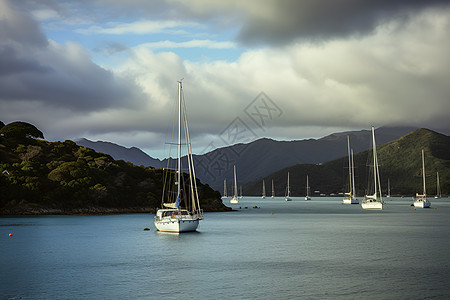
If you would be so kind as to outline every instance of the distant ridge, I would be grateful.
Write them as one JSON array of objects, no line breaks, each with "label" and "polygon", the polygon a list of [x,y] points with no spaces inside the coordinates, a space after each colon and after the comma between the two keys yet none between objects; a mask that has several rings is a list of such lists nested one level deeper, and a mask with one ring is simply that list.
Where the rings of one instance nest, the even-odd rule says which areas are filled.
[{"label": "distant ridge", "polygon": [[[321,164],[345,156],[347,152],[347,134],[350,138],[352,147],[356,153],[370,148],[370,130],[361,130],[336,133],[317,139],[311,139],[287,141],[279,141],[267,138],[262,138],[246,144],[238,144],[216,149],[203,155],[195,155],[196,176],[203,182],[209,185],[216,190],[223,191],[223,181],[232,182],[234,163],[237,167],[239,185],[250,182],[282,169],[299,164]],[[113,143],[100,141],[94,142],[83,138],[76,140],[77,144],[111,155],[115,159],[122,159],[137,165],[151,166],[157,168],[167,167],[167,159],[162,160],[154,159],[136,147],[128,148]],[[377,143],[381,144],[398,139],[402,136],[417,129],[413,127],[381,127],[376,129]]]},{"label": "distant ridge", "polygon": [[105,153],[110,155],[116,160],[122,159],[130,162],[136,165],[150,166],[157,168],[163,168],[163,163],[161,160],[153,158],[148,155],[138,148],[134,147],[128,148],[109,142],[103,141],[92,141],[85,138],[81,138],[74,141],[77,145],[87,147],[93,149],[98,152]]},{"label": "distant ridge", "polygon": [[[450,137],[422,127],[395,140],[383,144],[379,141],[381,137],[376,136],[378,156],[380,171],[381,186],[383,193],[387,193],[387,181],[389,177],[391,188],[391,194],[410,196],[421,191],[421,149],[425,149],[425,160],[427,180],[427,193],[431,199],[436,193],[436,171],[440,176],[440,182],[443,194],[450,195]],[[282,194],[286,185],[287,172],[290,172],[290,178],[292,186],[292,192],[294,196],[305,196],[306,175],[309,175],[309,182],[313,191],[320,191],[312,196],[317,196],[321,193],[326,194],[338,194],[344,191],[347,180],[347,160],[345,156],[320,165],[314,164],[299,164],[288,167],[268,175],[260,179],[244,185],[248,195],[260,195],[263,178],[268,183],[273,179],[277,196]],[[363,195],[367,186],[368,169],[367,164],[370,150],[366,150],[355,155],[355,165],[356,185],[359,196]]]},{"label": "distant ridge", "polygon": [[[266,176],[281,169],[299,164],[321,164],[345,156],[347,152],[347,136],[350,136],[351,146],[356,153],[370,148],[370,130],[361,130],[335,133],[319,139],[312,139],[288,141],[278,141],[266,138],[262,138],[247,144],[238,144],[217,149],[203,155],[195,156],[197,177],[217,190],[223,191],[223,181],[232,182],[232,173],[233,165],[236,164],[239,184],[244,184]],[[395,140],[416,129],[412,127],[381,127],[376,129],[377,143],[381,144]]]}]

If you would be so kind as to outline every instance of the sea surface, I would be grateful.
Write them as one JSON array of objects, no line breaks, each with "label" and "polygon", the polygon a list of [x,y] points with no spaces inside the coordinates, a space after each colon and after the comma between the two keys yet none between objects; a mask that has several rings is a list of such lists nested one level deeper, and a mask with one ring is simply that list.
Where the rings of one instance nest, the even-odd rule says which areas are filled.
[{"label": "sea surface", "polygon": [[0,299],[329,299],[450,299],[450,198],[432,199],[432,209],[413,209],[411,198],[386,198],[387,203],[382,211],[365,211],[358,205],[341,205],[341,198],[313,198],[310,202],[298,197],[289,203],[280,198],[244,197],[239,204],[230,205],[227,198],[223,201],[237,211],[221,213],[206,213],[197,232],[180,234],[162,233],[155,231],[152,214],[140,214],[97,216],[54,216],[0,217]]}]

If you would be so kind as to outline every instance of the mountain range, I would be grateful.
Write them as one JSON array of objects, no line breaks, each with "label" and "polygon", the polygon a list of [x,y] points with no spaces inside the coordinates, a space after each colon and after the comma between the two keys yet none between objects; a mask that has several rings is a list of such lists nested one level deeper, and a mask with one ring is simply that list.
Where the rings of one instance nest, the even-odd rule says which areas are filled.
[{"label": "mountain range", "polygon": [[[427,129],[418,129],[396,140],[377,146],[377,153],[382,191],[387,194],[388,178],[390,183],[390,191],[392,195],[403,195],[412,196],[416,193],[422,193],[422,174],[421,149],[425,151],[425,169],[428,195],[437,195],[437,172],[439,172],[441,190],[443,194],[450,195],[450,137]],[[314,195],[325,194],[339,194],[348,190],[348,158],[346,156],[321,164],[299,164],[285,168],[255,181],[242,185],[246,195],[261,195],[263,179],[265,181],[267,194],[271,196],[271,181],[274,180],[275,195],[284,196],[287,183],[287,173],[290,172],[291,189],[293,196],[304,196],[306,189],[306,175]],[[361,196],[367,193],[367,188],[371,181],[369,169],[372,160],[371,155],[371,149],[360,152],[354,156],[357,195]],[[377,144],[381,143],[376,135]]]},{"label": "mountain range", "polygon": [[[194,155],[194,160],[196,164],[196,175],[202,182],[206,183],[216,190],[223,191],[223,183],[225,179],[231,184],[233,176],[233,166],[236,165],[238,176],[238,181],[243,185],[282,169],[299,164],[321,164],[345,156],[347,152],[347,136],[349,136],[353,148],[356,153],[370,148],[371,134],[370,130],[354,131],[335,133],[319,139],[313,139],[286,141],[278,141],[266,138],[259,139],[245,144],[237,144],[217,149],[202,155]],[[115,159],[123,159],[137,165],[151,166],[159,168],[167,166],[167,160],[154,159],[136,147],[127,148],[108,142],[97,141],[93,142],[86,139],[77,139],[76,144],[94,149],[96,151],[111,155]],[[395,140],[416,129],[411,127],[381,127],[376,129],[377,141],[381,144]]]}]

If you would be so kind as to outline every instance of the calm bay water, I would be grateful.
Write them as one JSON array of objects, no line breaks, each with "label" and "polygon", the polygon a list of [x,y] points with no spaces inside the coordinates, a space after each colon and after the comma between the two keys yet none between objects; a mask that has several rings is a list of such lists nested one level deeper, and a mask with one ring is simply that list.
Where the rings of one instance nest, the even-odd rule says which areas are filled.
[{"label": "calm bay water", "polygon": [[[390,198],[383,211],[363,211],[359,205],[340,205],[341,198],[314,198],[309,202],[297,197],[290,203],[282,198],[241,198],[241,203],[233,206],[238,211],[223,213],[206,213],[197,233],[173,234],[155,232],[152,215],[70,216],[0,217],[0,296],[4,299],[181,299],[276,299],[304,298],[309,299],[445,299],[450,297],[450,199],[432,199],[432,209],[413,209],[411,199]],[[143,231],[148,226],[152,231]]]}]

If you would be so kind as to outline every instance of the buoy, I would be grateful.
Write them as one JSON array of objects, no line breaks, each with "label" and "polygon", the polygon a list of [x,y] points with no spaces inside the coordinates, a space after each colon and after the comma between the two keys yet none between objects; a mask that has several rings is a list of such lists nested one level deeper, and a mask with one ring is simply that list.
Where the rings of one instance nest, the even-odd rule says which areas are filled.
[{"label": "buoy", "polygon": [[272,216],[274,214],[272,211]]},{"label": "buoy", "polygon": [[9,233],[9,236],[12,237],[14,235],[11,233]]},{"label": "buoy", "polygon": [[413,209],[416,210],[416,208]]},{"label": "buoy", "polygon": [[433,209],[438,209],[436,207]]}]

